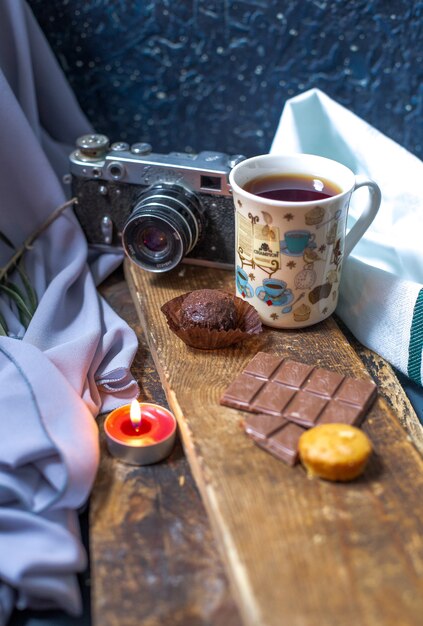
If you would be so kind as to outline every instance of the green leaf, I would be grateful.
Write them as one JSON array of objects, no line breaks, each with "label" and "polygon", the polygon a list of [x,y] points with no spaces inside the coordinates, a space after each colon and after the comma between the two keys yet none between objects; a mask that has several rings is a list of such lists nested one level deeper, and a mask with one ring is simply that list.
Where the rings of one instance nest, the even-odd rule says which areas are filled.
[{"label": "green leaf", "polygon": [[0,240],[1,240],[9,247],[13,249],[16,249],[14,245],[2,231],[0,231]]},{"label": "green leaf", "polygon": [[20,262],[16,267],[21,279],[27,295],[27,299],[28,307],[31,313],[31,317],[34,313],[38,305],[38,299],[37,294],[34,288],[33,288],[27,275],[25,269],[23,257]]},{"label": "green leaf", "polygon": [[8,336],[9,333],[6,321],[2,314],[0,312],[0,336]]},{"label": "green leaf", "polygon": [[31,319],[32,315],[25,301],[25,297],[16,285],[9,282],[6,284],[0,282],[0,289],[8,295],[10,299],[14,301],[18,309],[19,313],[19,317],[22,324],[26,327]]}]

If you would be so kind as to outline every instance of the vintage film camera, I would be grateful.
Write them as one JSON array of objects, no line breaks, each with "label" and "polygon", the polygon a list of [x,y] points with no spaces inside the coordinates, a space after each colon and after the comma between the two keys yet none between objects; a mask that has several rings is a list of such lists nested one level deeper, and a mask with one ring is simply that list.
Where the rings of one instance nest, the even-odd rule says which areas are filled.
[{"label": "vintage film camera", "polygon": [[70,170],[72,182],[72,192],[79,200],[74,210],[90,244],[122,246],[129,258],[144,269],[153,272],[165,272],[175,267],[184,259],[191,263],[234,268],[234,208],[228,177],[231,168],[245,158],[241,155],[229,156],[223,153],[206,151],[194,154],[172,152],[166,155],[152,153],[150,144],[143,143],[130,145],[122,142],[109,144],[109,140],[104,134],[83,135],[77,140],[76,149],[70,156]]}]

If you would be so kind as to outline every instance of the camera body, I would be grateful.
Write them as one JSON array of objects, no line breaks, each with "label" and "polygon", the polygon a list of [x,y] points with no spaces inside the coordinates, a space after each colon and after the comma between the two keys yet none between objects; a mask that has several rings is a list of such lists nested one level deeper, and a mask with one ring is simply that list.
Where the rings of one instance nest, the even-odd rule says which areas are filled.
[{"label": "camera body", "polygon": [[150,144],[141,143],[130,145],[121,142],[110,145],[106,135],[92,134],[78,138],[76,149],[70,156],[70,169],[73,195],[77,198],[75,212],[90,244],[123,247],[127,255],[136,263],[148,271],[163,272],[172,269],[183,259],[191,263],[234,268],[234,207],[228,176],[231,168],[245,158],[241,155],[230,156],[222,153],[205,151],[195,154],[173,152],[166,155],[152,153]]}]

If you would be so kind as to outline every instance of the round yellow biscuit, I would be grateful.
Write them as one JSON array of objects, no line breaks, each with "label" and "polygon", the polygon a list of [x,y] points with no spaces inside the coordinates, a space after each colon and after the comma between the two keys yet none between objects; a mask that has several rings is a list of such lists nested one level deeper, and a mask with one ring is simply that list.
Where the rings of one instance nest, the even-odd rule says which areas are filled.
[{"label": "round yellow biscuit", "polygon": [[352,426],[338,423],[331,423],[316,426],[303,433],[299,440],[299,457],[309,476],[317,476],[324,479],[334,481],[351,481],[362,473],[372,450],[371,442],[362,430]]}]

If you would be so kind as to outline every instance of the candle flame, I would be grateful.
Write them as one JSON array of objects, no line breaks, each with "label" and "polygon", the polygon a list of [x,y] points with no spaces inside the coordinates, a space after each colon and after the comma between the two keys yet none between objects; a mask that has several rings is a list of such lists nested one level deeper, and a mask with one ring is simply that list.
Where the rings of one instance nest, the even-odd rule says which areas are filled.
[{"label": "candle flame", "polygon": [[135,399],[133,399],[131,404],[130,411],[130,419],[135,431],[138,431],[140,427],[142,417],[141,412],[141,408],[139,402]]}]

